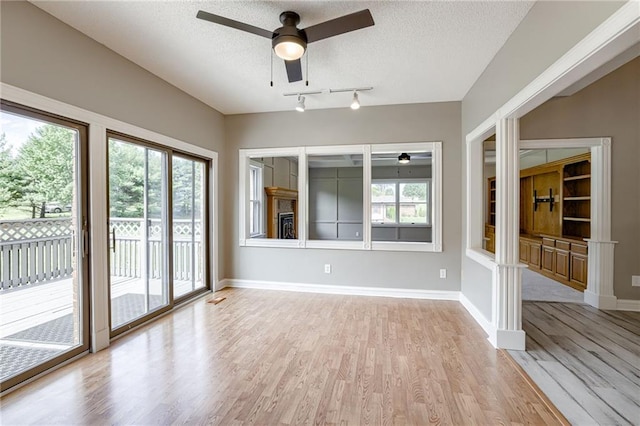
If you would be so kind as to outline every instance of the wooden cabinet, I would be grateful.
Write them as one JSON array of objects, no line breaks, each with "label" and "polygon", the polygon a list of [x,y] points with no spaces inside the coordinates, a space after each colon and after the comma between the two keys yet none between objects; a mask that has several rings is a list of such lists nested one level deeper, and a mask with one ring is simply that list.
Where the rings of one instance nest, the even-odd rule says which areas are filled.
[{"label": "wooden cabinet", "polygon": [[519,243],[519,261],[528,265],[530,269],[536,270],[540,269],[541,265],[541,249],[542,245],[539,239],[526,237],[521,236]]},{"label": "wooden cabinet", "polygon": [[490,252],[494,253],[495,251],[495,226],[487,224],[485,226],[484,249]]},{"label": "wooden cabinet", "polygon": [[[520,171],[520,224],[519,261],[544,275],[560,282],[581,290],[586,289],[588,265],[587,246],[583,239],[590,238],[591,186],[591,153],[585,153],[580,155],[544,164],[526,169]],[[486,250],[495,252],[496,179],[490,177],[487,181],[487,195],[486,204],[487,212],[484,243]]]},{"label": "wooden cabinet", "polygon": [[579,286],[583,289],[585,289],[587,285],[587,256],[581,254],[571,253],[570,262],[570,281],[575,284]]},{"label": "wooden cabinet", "polygon": [[569,252],[558,248],[556,248],[555,251],[555,261],[554,259],[555,267],[554,274],[558,277],[564,280],[569,280]]},{"label": "wooden cabinet", "polygon": [[555,248],[543,245],[542,247],[541,270],[545,271],[551,274],[553,274],[555,270]]},{"label": "wooden cabinet", "polygon": [[[585,290],[587,283],[587,245],[582,241],[572,240],[561,238],[546,236],[541,238],[541,268],[537,271],[544,275],[557,281],[570,286],[579,290]],[[532,265],[532,254],[530,249],[528,265]],[[522,246],[522,236],[521,238],[521,248]]]}]

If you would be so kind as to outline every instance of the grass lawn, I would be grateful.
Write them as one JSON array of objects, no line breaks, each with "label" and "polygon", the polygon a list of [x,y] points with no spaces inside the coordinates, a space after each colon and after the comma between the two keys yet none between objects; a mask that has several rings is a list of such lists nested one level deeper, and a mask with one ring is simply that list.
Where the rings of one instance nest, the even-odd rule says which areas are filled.
[{"label": "grass lawn", "polygon": [[[29,206],[20,206],[16,207],[10,206],[0,206],[0,221],[5,220],[17,220],[32,219],[32,208]],[[60,213],[46,213],[44,218],[57,218],[70,217],[71,212],[64,212]],[[39,219],[39,211],[40,210],[36,209],[36,215]]]}]

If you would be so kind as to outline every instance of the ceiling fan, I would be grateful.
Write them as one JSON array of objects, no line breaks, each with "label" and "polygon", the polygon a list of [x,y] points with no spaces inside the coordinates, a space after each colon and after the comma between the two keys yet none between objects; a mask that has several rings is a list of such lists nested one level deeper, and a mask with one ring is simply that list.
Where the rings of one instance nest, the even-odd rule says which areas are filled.
[{"label": "ceiling fan", "polygon": [[370,10],[366,9],[361,11],[327,21],[302,29],[296,28],[301,18],[296,12],[286,11],[280,14],[281,27],[272,32],[264,29],[200,10],[197,14],[197,18],[258,35],[272,40],[272,46],[277,56],[285,60],[285,66],[289,82],[302,81],[302,69],[300,59],[305,52],[308,43],[317,41],[356,30],[375,25]]}]

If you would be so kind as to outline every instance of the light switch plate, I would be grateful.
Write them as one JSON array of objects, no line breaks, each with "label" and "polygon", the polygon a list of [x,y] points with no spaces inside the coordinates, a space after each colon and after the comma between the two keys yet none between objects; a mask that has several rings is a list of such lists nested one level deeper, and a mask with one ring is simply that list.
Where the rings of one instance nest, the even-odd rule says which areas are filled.
[{"label": "light switch plate", "polygon": [[632,286],[640,287],[640,275],[635,275],[633,276],[632,277]]}]

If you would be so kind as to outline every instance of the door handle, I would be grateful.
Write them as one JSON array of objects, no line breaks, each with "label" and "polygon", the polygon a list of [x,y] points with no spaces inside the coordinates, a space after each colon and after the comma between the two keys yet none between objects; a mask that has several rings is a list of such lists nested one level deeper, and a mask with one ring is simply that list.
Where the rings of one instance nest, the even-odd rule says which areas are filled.
[{"label": "door handle", "polygon": [[112,228],[112,250],[115,254],[116,248],[116,232],[115,228],[116,227]]}]

